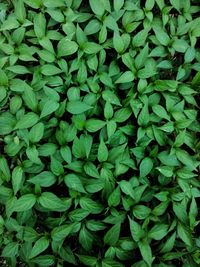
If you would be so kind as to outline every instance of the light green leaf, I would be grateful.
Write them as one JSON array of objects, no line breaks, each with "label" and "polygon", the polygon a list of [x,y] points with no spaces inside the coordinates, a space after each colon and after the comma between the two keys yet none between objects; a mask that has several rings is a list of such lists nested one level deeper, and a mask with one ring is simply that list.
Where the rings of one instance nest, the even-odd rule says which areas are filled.
[{"label": "light green leaf", "polygon": [[15,129],[24,129],[29,128],[36,124],[38,122],[39,118],[40,117],[36,114],[32,112],[29,112],[27,113],[20,118],[19,120],[16,124],[14,128]]},{"label": "light green leaf", "polygon": [[73,174],[69,174],[64,177],[65,184],[66,184],[68,188],[72,189],[78,192],[85,193],[86,193],[85,189],[84,189],[81,179],[77,176],[79,175]]},{"label": "light green leaf", "polygon": [[106,122],[103,121],[98,119],[88,119],[85,124],[85,127],[88,132],[94,132],[98,131],[105,126]]},{"label": "light green leaf", "polygon": [[47,249],[49,245],[50,241],[45,237],[42,237],[36,241],[30,253],[29,258],[33,258],[35,257]]},{"label": "light green leaf", "polygon": [[57,47],[58,53],[58,57],[68,56],[73,54],[78,50],[78,46],[77,43],[66,38],[64,38],[60,40]]},{"label": "light green leaf", "polygon": [[117,83],[125,83],[133,81],[135,77],[134,78],[134,74],[130,71],[126,71],[114,82]]},{"label": "light green leaf", "polygon": [[39,174],[30,178],[29,180],[28,178],[28,182],[32,183],[36,185],[40,185],[42,187],[48,187],[53,185],[56,181],[56,177],[51,172],[47,171],[44,171]]},{"label": "light green leaf", "polygon": [[144,158],[140,164],[140,177],[144,177],[148,175],[151,171],[153,167],[153,162],[151,158],[147,157],[145,158]]},{"label": "light green leaf", "polygon": [[72,114],[80,114],[85,112],[86,111],[91,109],[93,107],[91,106],[86,103],[82,101],[71,101],[69,102],[68,102],[66,107],[67,111],[71,113]]},{"label": "light green leaf", "polygon": [[104,237],[104,243],[109,245],[111,246],[115,246],[119,239],[121,226],[121,223],[118,223],[116,224],[109,229],[109,232],[108,230]]},{"label": "light green leaf", "polygon": [[30,209],[35,205],[36,201],[36,196],[32,194],[26,194],[22,196],[16,201],[16,202],[13,210],[17,212],[19,212],[26,211]]},{"label": "light green leaf", "polygon": [[51,114],[56,111],[59,107],[59,103],[50,99],[48,101],[47,100],[43,106],[41,113],[40,118],[43,118]]}]

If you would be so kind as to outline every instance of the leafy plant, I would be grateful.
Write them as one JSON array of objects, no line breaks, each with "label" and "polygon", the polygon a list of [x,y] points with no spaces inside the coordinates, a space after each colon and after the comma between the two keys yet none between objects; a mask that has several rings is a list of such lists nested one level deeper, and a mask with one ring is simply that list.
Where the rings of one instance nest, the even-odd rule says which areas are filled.
[{"label": "leafy plant", "polygon": [[200,185],[198,173],[200,164],[199,119],[200,59],[199,42],[200,32],[199,1],[191,0],[111,0],[14,0],[10,1],[2,0],[0,4],[0,209],[0,260],[1,266],[44,266],[151,267],[159,267],[172,266],[195,267],[200,265],[199,210]]}]

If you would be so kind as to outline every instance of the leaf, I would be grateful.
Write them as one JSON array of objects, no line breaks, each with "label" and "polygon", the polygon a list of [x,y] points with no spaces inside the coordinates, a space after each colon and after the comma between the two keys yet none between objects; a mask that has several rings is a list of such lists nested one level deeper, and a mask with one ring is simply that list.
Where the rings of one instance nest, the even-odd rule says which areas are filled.
[{"label": "leaf", "polygon": [[0,170],[3,174],[5,178],[5,180],[8,182],[9,181],[11,176],[10,171],[10,167],[9,169],[8,163],[5,157],[1,156],[0,157]]},{"label": "leaf", "polygon": [[65,147],[61,147],[60,152],[62,157],[67,163],[71,163],[72,159],[72,155],[71,152],[70,147],[66,146]]},{"label": "leaf", "polygon": [[18,199],[17,200],[14,207],[14,211],[19,212],[26,211],[30,209],[35,205],[36,201],[36,196],[30,193],[31,194],[26,194],[22,196]]},{"label": "leaf", "polygon": [[197,164],[186,151],[181,149],[177,149],[176,151],[176,155],[178,160],[185,165],[191,170],[195,170],[197,166],[196,164]]},{"label": "leaf", "polygon": [[69,103],[68,101],[66,108],[69,113],[74,114],[80,114],[85,112],[86,111],[90,110],[93,107],[91,106],[86,103],[82,101],[70,101]]},{"label": "leaf", "polygon": [[120,186],[120,190],[121,188],[122,192],[134,199],[135,199],[134,195],[134,191],[130,182],[123,180],[122,181],[121,180],[119,184]]},{"label": "leaf", "polygon": [[152,266],[153,259],[152,254],[151,248],[147,240],[146,239],[142,239],[144,240],[139,241],[138,244],[141,254],[144,260],[148,265],[148,266]]},{"label": "leaf", "polygon": [[41,68],[41,73],[46,76],[50,76],[55,75],[62,73],[62,70],[55,66],[56,65],[47,64],[45,66],[44,64]]},{"label": "leaf", "polygon": [[[38,101],[36,97],[36,95],[32,88],[28,86],[26,86],[25,85],[24,90],[22,97],[24,101],[28,108],[29,108],[33,111],[35,112],[37,111]],[[18,88],[20,88],[19,86]]]},{"label": "leaf", "polygon": [[46,20],[43,14],[40,11],[40,13],[35,15],[34,20],[34,29],[35,33],[38,38],[41,38],[45,36],[46,28]]},{"label": "leaf", "polygon": [[85,189],[84,189],[81,179],[77,176],[79,175],[73,174],[69,174],[64,177],[64,181],[67,187],[74,190],[78,192],[85,193],[86,193]]},{"label": "leaf", "polygon": [[42,138],[44,134],[44,124],[40,122],[41,123],[38,123],[32,127],[29,133],[29,139],[32,143],[36,143],[40,141]]},{"label": "leaf", "polygon": [[123,52],[124,48],[124,44],[123,40],[119,34],[119,32],[115,31],[114,33],[113,40],[113,44],[114,48],[119,54]]},{"label": "leaf", "polygon": [[164,245],[161,250],[162,253],[170,252],[173,248],[175,243],[176,237],[176,233],[174,232],[167,240],[164,244]]},{"label": "leaf", "polygon": [[167,33],[160,27],[153,27],[153,29],[155,33],[156,37],[160,43],[162,45],[167,46],[169,45],[170,39]]},{"label": "leaf", "polygon": [[104,243],[109,245],[111,246],[115,246],[119,239],[120,231],[121,227],[121,223],[117,223],[108,230],[104,237]]},{"label": "leaf", "polygon": [[42,109],[41,113],[40,118],[43,118],[51,114],[56,111],[59,107],[59,103],[56,103],[58,102],[51,100],[47,100],[49,101],[46,101]]},{"label": "leaf", "polygon": [[189,46],[187,42],[185,40],[181,39],[177,39],[173,42],[172,46],[177,52],[181,53],[185,53],[187,49]]},{"label": "leaf", "polygon": [[4,248],[1,254],[2,257],[9,258],[14,258],[18,253],[19,248],[19,244],[16,242],[11,242],[7,244]]},{"label": "leaf", "polygon": [[82,246],[86,251],[90,251],[92,249],[93,241],[93,235],[91,235],[91,233],[84,227],[80,230],[79,235],[79,241]]},{"label": "leaf", "polygon": [[167,234],[168,230],[168,225],[164,224],[156,224],[156,225],[152,227],[150,231],[148,233],[148,237],[152,238],[156,240],[160,240],[164,238]]},{"label": "leaf", "polygon": [[97,260],[97,258],[95,257],[84,255],[78,255],[78,257],[81,263],[82,263],[86,266],[96,266]]},{"label": "leaf", "polygon": [[101,140],[98,148],[98,152],[97,156],[100,163],[101,162],[106,161],[108,157],[108,150],[103,140]]},{"label": "leaf", "polygon": [[151,158],[147,157],[145,158],[144,158],[140,164],[140,177],[144,177],[148,175],[151,171],[153,167],[153,162]]},{"label": "leaf", "polygon": [[30,178],[29,180],[28,178],[28,182],[32,183],[36,185],[40,185],[42,187],[49,187],[53,185],[56,181],[56,177],[51,172],[47,171],[44,171],[39,174]]},{"label": "leaf", "polygon": [[88,42],[84,44],[84,52],[87,54],[94,54],[98,53],[102,48],[101,45],[97,44],[93,42]]},{"label": "leaf", "polygon": [[144,232],[140,225],[141,224],[139,224],[135,221],[134,221],[129,217],[130,230],[131,234],[132,237],[135,242],[139,242],[144,235]]},{"label": "leaf", "polygon": [[119,185],[110,195],[108,199],[108,202],[109,206],[114,206],[114,207],[119,205],[119,204],[121,200],[121,195]]},{"label": "leaf", "polygon": [[161,118],[168,120],[170,120],[170,118],[165,109],[160,105],[156,105],[152,107],[154,113]]},{"label": "leaf", "polygon": [[143,205],[138,205],[134,206],[133,210],[133,214],[137,219],[142,220],[148,217],[149,217],[150,213],[151,213],[151,209]]},{"label": "leaf", "polygon": [[28,112],[19,119],[14,128],[15,129],[24,129],[29,128],[36,124],[39,120],[39,116],[36,114],[32,112]]},{"label": "leaf", "polygon": [[68,56],[73,54],[78,50],[78,46],[77,43],[66,38],[64,38],[60,40],[57,47],[58,53],[58,57]]},{"label": "leaf", "polygon": [[51,236],[53,240],[57,242],[61,242],[63,240],[70,234],[72,230],[74,225],[72,224],[67,224],[65,225],[59,226],[53,229],[51,233]]},{"label": "leaf", "polygon": [[92,10],[94,14],[99,15],[97,16],[101,16],[103,15],[105,10],[104,7],[104,6],[101,0],[100,1],[100,2],[97,0],[89,0],[89,3]]},{"label": "leaf", "polygon": [[88,211],[92,214],[98,214],[103,210],[103,206],[100,203],[96,202],[89,198],[85,197],[81,197],[80,202],[81,209],[82,207],[83,209]]},{"label": "leaf", "polygon": [[192,247],[193,245],[192,237],[190,232],[189,232],[190,230],[188,229],[180,223],[178,223],[177,230],[178,235],[179,237],[187,246]]},{"label": "leaf", "polygon": [[45,237],[42,237],[36,241],[30,253],[29,258],[33,258],[35,257],[47,249],[49,245],[50,241]]},{"label": "leaf", "polygon": [[132,82],[134,79],[135,78],[133,73],[130,71],[126,71],[114,82],[117,83],[123,83]]},{"label": "leaf", "polygon": [[60,211],[61,209],[61,211],[66,209],[66,207],[63,201],[54,194],[50,192],[43,192],[39,198],[38,200],[41,206],[49,210],[56,211]]},{"label": "leaf", "polygon": [[144,126],[148,125],[149,121],[149,113],[148,106],[146,105],[144,105],[138,117],[138,123],[140,126]]},{"label": "leaf", "polygon": [[88,132],[94,132],[98,131],[105,126],[106,123],[104,121],[97,119],[88,119],[85,124],[85,127]]},{"label": "leaf", "polygon": [[124,4],[124,0],[114,0],[114,9],[115,11],[119,11],[123,6]]},{"label": "leaf", "polygon": [[22,185],[23,181],[23,169],[19,166],[18,166],[14,168],[12,172],[12,184],[14,193],[16,196],[16,194],[20,189]]}]

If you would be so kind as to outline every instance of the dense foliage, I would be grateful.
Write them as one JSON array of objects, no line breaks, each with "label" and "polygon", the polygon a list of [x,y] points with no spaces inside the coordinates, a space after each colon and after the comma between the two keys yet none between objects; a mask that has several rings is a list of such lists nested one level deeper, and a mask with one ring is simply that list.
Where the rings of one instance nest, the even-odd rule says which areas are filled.
[{"label": "dense foliage", "polygon": [[200,238],[198,204],[200,193],[200,183],[198,171],[200,161],[198,136],[200,125],[197,118],[198,110],[198,91],[200,87],[200,52],[198,48],[200,33],[200,0],[53,0],[2,0],[0,4],[0,209],[0,266],[50,266],[145,267],[185,266],[190,267],[200,266]]}]

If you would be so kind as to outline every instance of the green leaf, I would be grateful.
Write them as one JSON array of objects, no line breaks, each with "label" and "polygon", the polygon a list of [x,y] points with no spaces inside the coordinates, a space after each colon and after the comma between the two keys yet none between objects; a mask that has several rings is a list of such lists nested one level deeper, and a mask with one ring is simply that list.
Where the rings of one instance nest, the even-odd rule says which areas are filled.
[{"label": "green leaf", "polygon": [[43,192],[39,198],[38,200],[41,206],[49,210],[56,211],[61,211],[66,209],[66,207],[63,201],[54,194],[50,192]]},{"label": "green leaf", "polygon": [[114,0],[114,9],[115,11],[119,11],[123,6],[124,4],[124,0]]},{"label": "green leaf", "polygon": [[36,196],[32,194],[26,194],[22,196],[18,199],[17,200],[14,207],[14,211],[19,212],[26,211],[30,209],[35,205],[36,201]]},{"label": "green leaf", "polygon": [[114,207],[119,205],[119,204],[121,200],[121,195],[119,185],[111,194],[108,199],[108,202],[109,206],[114,206]]},{"label": "green leaf", "polygon": [[119,32],[115,31],[114,33],[113,40],[113,44],[114,48],[119,54],[123,52],[124,48],[124,44],[123,40],[119,34]]},{"label": "green leaf", "polygon": [[104,121],[97,119],[88,119],[85,124],[85,127],[88,132],[96,132],[98,131],[105,126],[106,123]]},{"label": "green leaf", "polygon": [[0,170],[4,176],[6,181],[8,182],[9,181],[11,176],[10,171],[10,167],[9,169],[8,163],[5,157],[1,156],[0,157]]},{"label": "green leaf", "polygon": [[12,258],[16,257],[16,256],[18,253],[19,248],[19,244],[16,242],[11,242],[7,244],[4,248],[2,252],[1,256],[7,258]]},{"label": "green leaf", "polygon": [[169,116],[164,108],[160,105],[156,105],[152,107],[154,113],[161,118],[168,120],[170,120],[170,116]]},{"label": "green leaf", "polygon": [[24,129],[29,128],[36,124],[39,120],[39,116],[36,114],[32,112],[28,112],[19,119],[14,128],[15,129]]},{"label": "green leaf", "polygon": [[134,221],[129,217],[130,230],[131,234],[132,237],[135,242],[139,242],[144,235],[145,234],[141,226],[135,221]]},{"label": "green leaf", "polygon": [[176,151],[176,155],[178,160],[185,165],[191,170],[195,170],[197,166],[198,162],[197,164],[196,161],[192,159],[190,155],[186,151],[181,149],[177,149]]},{"label": "green leaf", "polygon": [[64,181],[67,187],[74,190],[78,192],[85,193],[86,193],[85,189],[84,188],[81,180],[78,175],[74,174],[69,174],[64,177]]},{"label": "green leaf", "polygon": [[60,153],[62,157],[67,163],[71,163],[72,159],[72,155],[71,152],[70,147],[66,146],[65,147],[61,147],[60,152]]},{"label": "green leaf", "polygon": [[151,212],[151,209],[143,205],[136,205],[135,207],[134,205],[133,211],[133,215],[138,219],[142,220],[148,217]]},{"label": "green leaf", "polygon": [[144,105],[138,117],[138,123],[140,126],[144,126],[148,125],[149,121],[149,113],[148,106],[146,105]]},{"label": "green leaf", "polygon": [[153,167],[153,162],[151,158],[147,157],[148,158],[145,158],[141,161],[140,166],[140,177],[146,177],[151,171]]},{"label": "green leaf", "polygon": [[43,14],[41,13],[37,14],[36,14],[34,18],[34,29],[35,33],[38,38],[41,38],[45,36],[46,28],[46,20]]},{"label": "green leaf", "polygon": [[133,73],[130,71],[126,71],[114,82],[117,83],[123,83],[132,82],[134,79],[135,78]]},{"label": "green leaf", "polygon": [[69,103],[68,101],[66,108],[69,113],[74,114],[80,114],[85,112],[86,111],[90,110],[93,107],[91,106],[86,103],[82,101],[70,101]]},{"label": "green leaf", "polygon": [[164,224],[156,224],[156,225],[152,227],[150,231],[148,233],[148,237],[152,238],[156,240],[160,240],[164,238],[167,234],[168,230],[168,225]]},{"label": "green leaf", "polygon": [[66,38],[64,38],[60,40],[57,47],[58,53],[58,57],[62,57],[71,55],[75,53],[78,49],[78,47],[77,43]]},{"label": "green leaf", "polygon": [[181,39],[177,39],[173,42],[172,46],[177,52],[181,53],[185,53],[187,49],[189,46],[187,42],[185,40]]},{"label": "green leaf", "polygon": [[138,244],[141,254],[144,260],[148,265],[148,266],[152,266],[153,258],[151,248],[147,240],[145,239],[144,239],[140,241],[139,240]]},{"label": "green leaf", "polygon": [[179,237],[187,246],[192,247],[193,245],[192,237],[189,229],[186,228],[183,224],[179,223],[178,222],[177,231]]},{"label": "green leaf", "polygon": [[51,114],[56,111],[59,107],[59,103],[56,103],[58,102],[52,100],[48,100],[48,102],[47,100],[43,106],[41,113],[40,118],[43,118]]},{"label": "green leaf", "polygon": [[134,195],[134,191],[130,182],[123,180],[121,181],[119,182],[121,183],[119,183],[121,191],[132,198],[135,199]]},{"label": "green leaf", "polygon": [[62,225],[57,227],[52,230],[51,235],[52,239],[57,242],[61,242],[63,240],[70,234],[72,230],[74,225],[72,224],[65,224],[67,225]]},{"label": "green leaf", "polygon": [[104,237],[104,243],[109,245],[111,246],[115,246],[119,239],[121,226],[121,223],[117,223],[108,230]]},{"label": "green leaf", "polygon": [[153,27],[153,29],[155,33],[156,37],[161,45],[168,46],[170,41],[170,39],[167,33],[160,27]]},{"label": "green leaf", "polygon": [[98,148],[98,152],[97,156],[100,163],[101,162],[106,161],[108,157],[108,150],[103,140],[101,140]]},{"label": "green leaf", "polygon": [[83,209],[88,211],[92,214],[98,214],[103,210],[103,206],[100,203],[96,202],[89,198],[85,197],[81,197],[80,202],[81,209],[82,207]]},{"label": "green leaf", "polygon": [[55,66],[56,65],[47,64],[45,66],[44,64],[41,68],[41,73],[46,76],[50,76],[55,75],[62,73],[62,70]]},{"label": "green leaf", "polygon": [[97,0],[89,0],[89,3],[92,10],[95,15],[101,16],[103,15],[105,10],[104,7],[103,2],[104,1],[100,0],[100,2]]},{"label": "green leaf", "polygon": [[14,168],[12,172],[12,184],[14,193],[16,196],[16,194],[20,189],[22,185],[23,181],[23,169],[19,166],[18,166]]},{"label": "green leaf", "polygon": [[98,53],[102,48],[101,45],[97,44],[93,42],[88,42],[84,44],[84,52],[87,54],[94,54]]},{"label": "green leaf", "polygon": [[47,249],[49,245],[50,241],[45,237],[42,237],[36,241],[30,253],[29,258],[33,258],[35,257]]},{"label": "green leaf", "polygon": [[93,241],[93,235],[84,227],[80,230],[79,235],[79,241],[82,246],[86,251],[90,251],[92,249]]},{"label": "green leaf", "polygon": [[36,110],[37,112],[38,101],[36,97],[36,95],[32,88],[28,86],[26,86],[25,85],[24,90],[22,97],[27,107],[31,109],[31,110],[35,112]]},{"label": "green leaf", "polygon": [[82,263],[86,266],[92,266],[90,267],[96,266],[97,260],[97,258],[95,257],[84,255],[78,255],[78,257],[81,263]]},{"label": "green leaf", "polygon": [[40,122],[41,123],[38,123],[32,127],[29,133],[29,139],[32,143],[36,143],[40,141],[42,138],[44,134],[44,124]]},{"label": "green leaf", "polygon": [[56,177],[50,172],[48,171],[44,171],[39,174],[30,178],[29,180],[28,178],[28,182],[32,183],[36,185],[40,185],[42,187],[49,187],[53,185],[56,181]]}]

